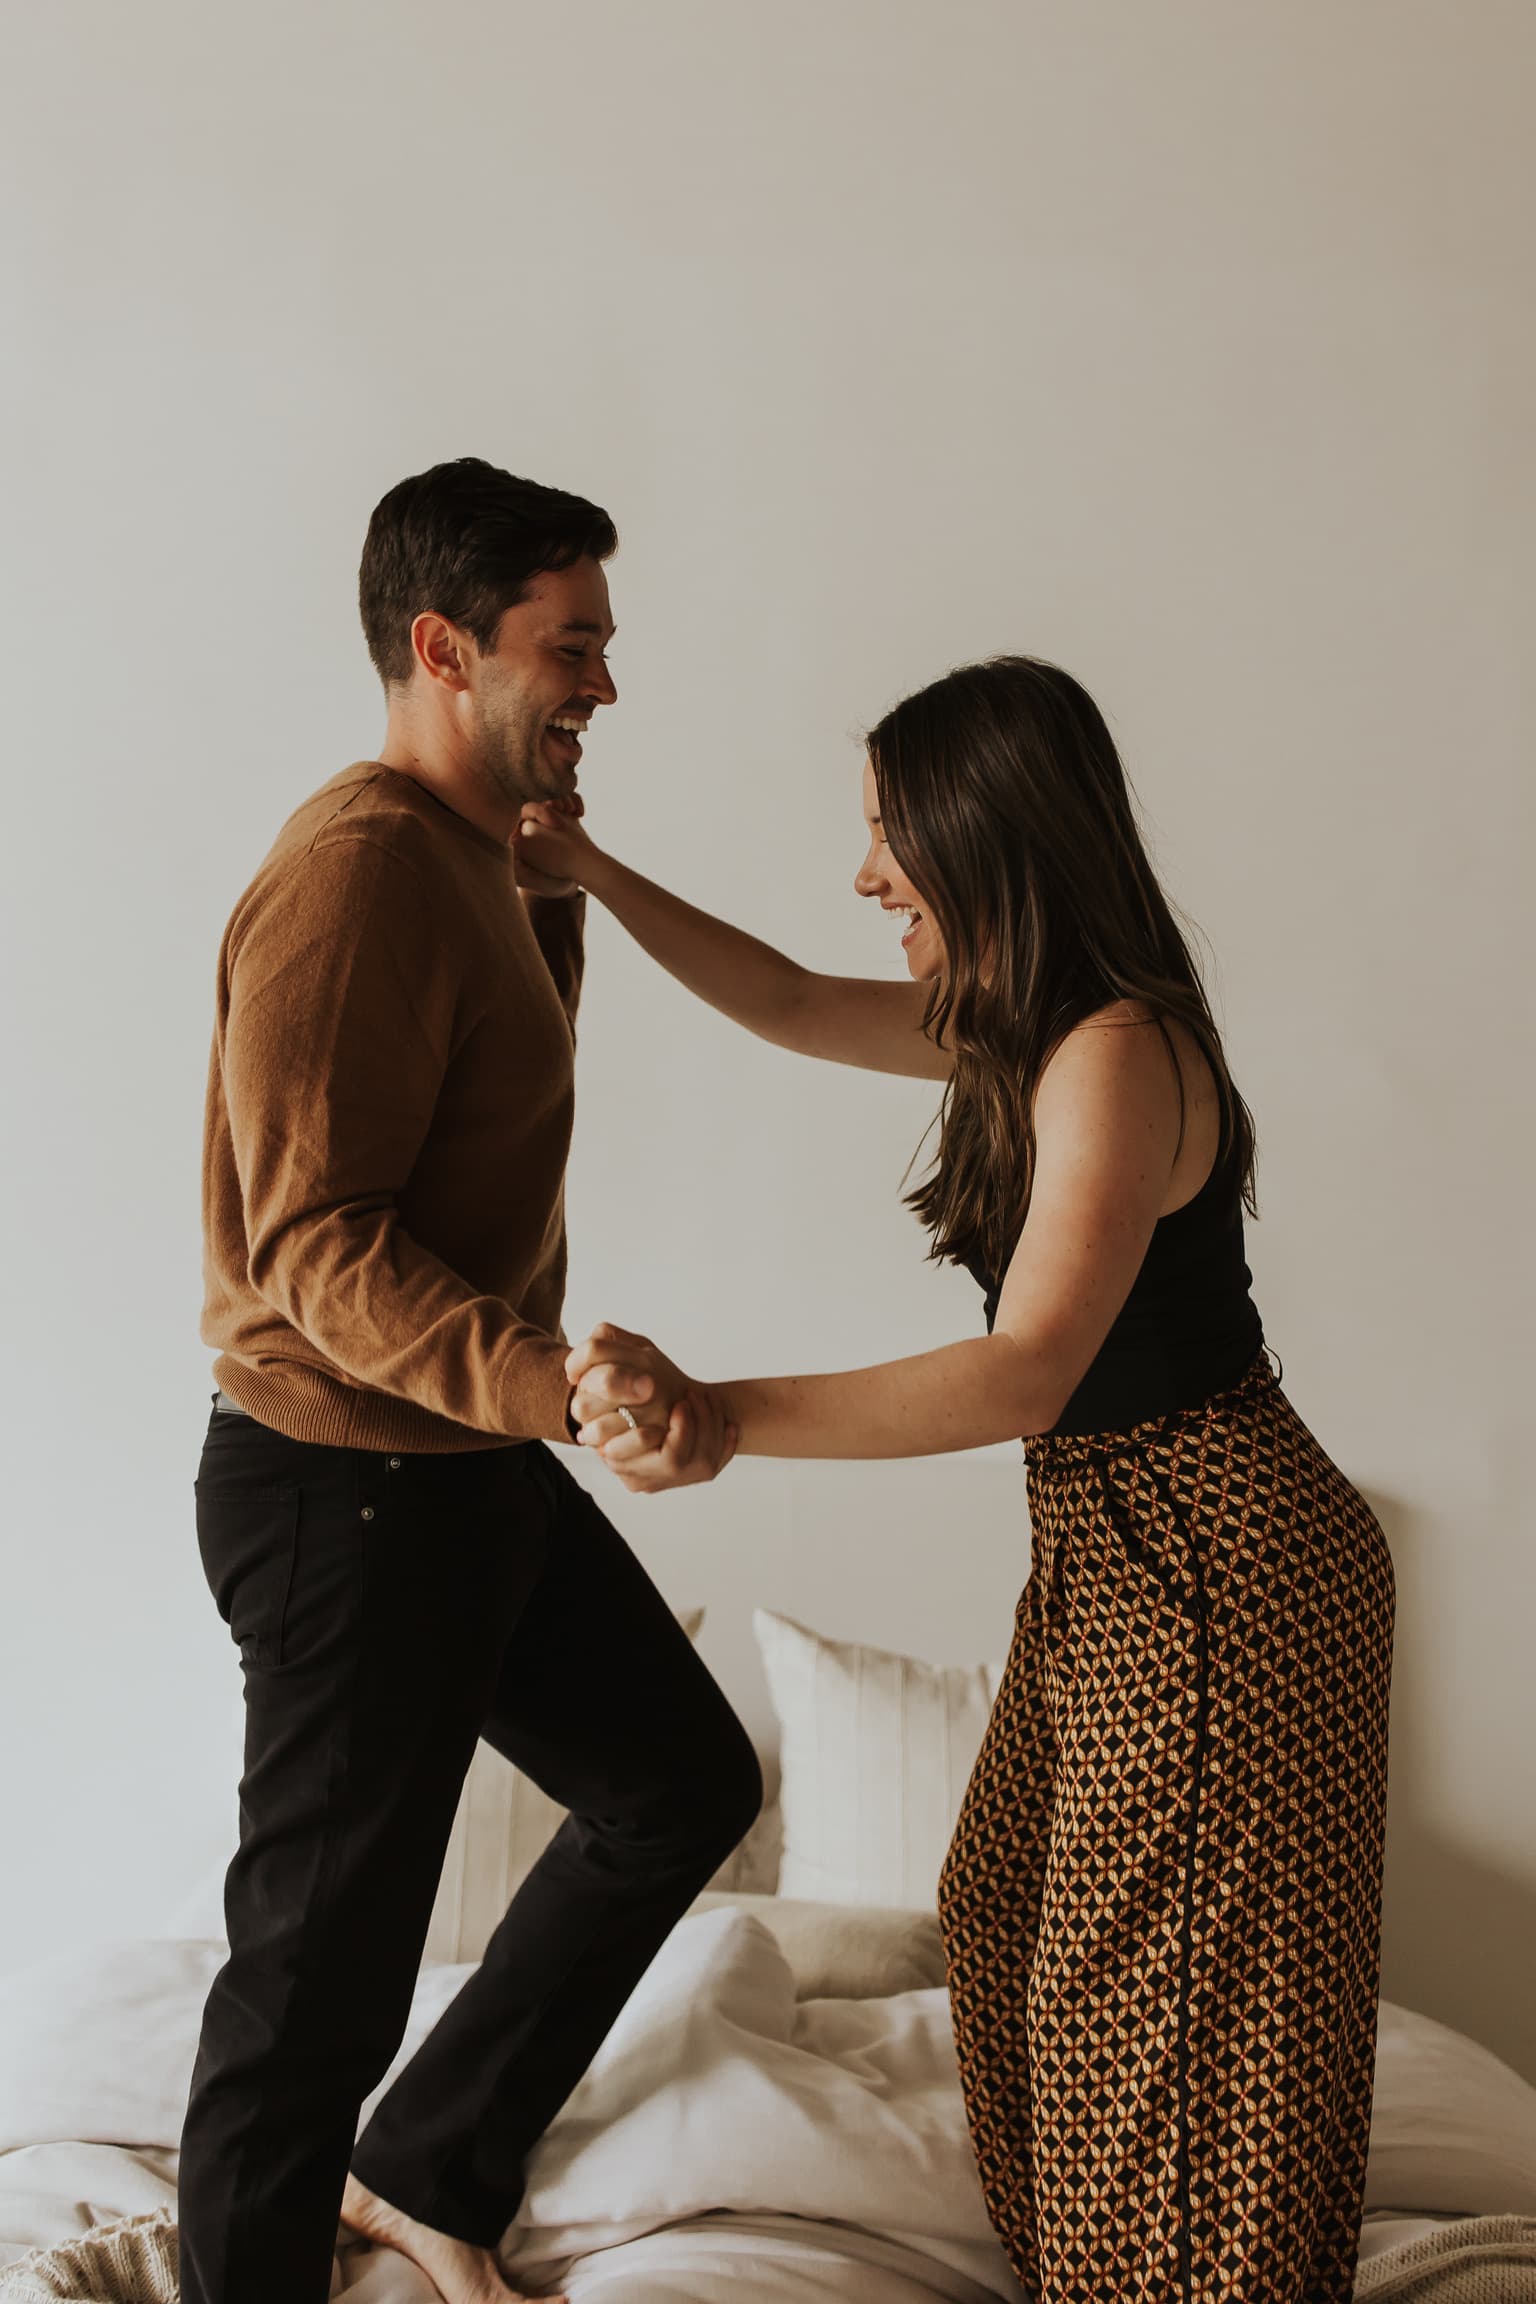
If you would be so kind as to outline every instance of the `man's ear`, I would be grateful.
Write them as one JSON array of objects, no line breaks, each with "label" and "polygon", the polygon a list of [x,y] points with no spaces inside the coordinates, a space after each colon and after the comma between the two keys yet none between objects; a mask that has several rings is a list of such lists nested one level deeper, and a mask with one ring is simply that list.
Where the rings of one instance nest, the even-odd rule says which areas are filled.
[{"label": "man's ear", "polygon": [[411,630],[413,662],[432,683],[459,692],[468,686],[466,660],[472,644],[468,635],[438,612],[425,610],[414,619]]}]

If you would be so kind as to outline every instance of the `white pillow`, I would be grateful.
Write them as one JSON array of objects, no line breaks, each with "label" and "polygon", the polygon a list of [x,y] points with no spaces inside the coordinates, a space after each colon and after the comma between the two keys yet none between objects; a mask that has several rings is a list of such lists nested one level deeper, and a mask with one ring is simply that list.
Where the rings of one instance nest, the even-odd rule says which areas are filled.
[{"label": "white pillow", "polygon": [[1380,2007],[1375,2092],[1365,2193],[1367,2210],[1398,2210],[1424,2215],[1536,2215],[1536,2090],[1489,2050],[1434,2020],[1383,2000]]},{"label": "white pillow", "polygon": [[782,1820],[776,1789],[765,1797],[763,1807],[747,1834],[709,1882],[709,1889],[730,1896],[772,1897],[777,1888],[782,1850]]},{"label": "white pillow", "polygon": [[[465,1781],[443,1867],[423,1955],[423,1965],[479,1962],[513,1895],[564,1821],[566,1811],[483,1740],[477,1748]],[[705,1611],[679,1611],[679,1621],[691,1641],[697,1638]]]},{"label": "white pillow", "polygon": [[780,1728],[784,1846],[778,1889],[786,1898],[932,1910],[944,1856],[1000,1682],[1001,1663],[942,1668],[875,1648],[828,1639],[787,1618],[758,1610],[753,1622]]}]

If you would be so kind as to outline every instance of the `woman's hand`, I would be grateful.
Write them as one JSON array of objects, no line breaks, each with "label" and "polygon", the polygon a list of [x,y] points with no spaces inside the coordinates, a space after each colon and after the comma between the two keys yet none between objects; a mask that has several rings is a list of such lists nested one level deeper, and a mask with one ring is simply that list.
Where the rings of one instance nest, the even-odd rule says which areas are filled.
[{"label": "woman's hand", "polygon": [[714,1478],[734,1454],[737,1436],[720,1396],[707,1387],[694,1384],[651,1340],[604,1322],[566,1358],[566,1375],[575,1388],[572,1411],[582,1445],[594,1447],[632,1490],[643,1493]]},{"label": "woman's hand", "polygon": [[511,840],[519,886],[539,893],[568,896],[589,885],[589,876],[594,864],[600,864],[602,855],[580,822],[584,807],[579,793],[566,800],[527,803]]},{"label": "woman's hand", "polygon": [[577,1387],[570,1409],[583,1447],[592,1447],[635,1495],[653,1495],[661,1488],[684,1488],[722,1473],[737,1450],[737,1431],[720,1396],[706,1385],[695,1385],[652,1340],[605,1320],[567,1356],[567,1380]]},{"label": "woman's hand", "polygon": [[575,1387],[571,1416],[580,1429],[583,1444],[600,1448],[621,1434],[632,1435],[635,1428],[623,1411],[627,1409],[655,1447],[664,1434],[673,1409],[691,1389],[690,1380],[650,1339],[604,1322],[568,1354],[565,1366],[566,1379]]},{"label": "woman's hand", "polygon": [[677,1403],[659,1446],[653,1433],[644,1427],[632,1432],[625,1426],[599,1449],[601,1455],[625,1488],[634,1493],[649,1494],[714,1480],[736,1452],[738,1429],[731,1421],[723,1395],[707,1387],[694,1387]]}]

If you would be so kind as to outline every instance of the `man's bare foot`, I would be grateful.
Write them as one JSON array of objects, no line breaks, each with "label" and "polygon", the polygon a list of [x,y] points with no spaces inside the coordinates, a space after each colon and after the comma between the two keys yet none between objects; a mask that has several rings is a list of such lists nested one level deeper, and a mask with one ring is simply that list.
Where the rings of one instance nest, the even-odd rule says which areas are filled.
[{"label": "man's bare foot", "polygon": [[[414,2221],[377,2197],[349,2174],[341,2209],[341,2221],[367,2238],[406,2255],[428,2275],[447,2304],[529,2304],[503,2280],[492,2251],[470,2245]],[[565,2304],[565,2299],[552,2299],[549,2304]]]}]

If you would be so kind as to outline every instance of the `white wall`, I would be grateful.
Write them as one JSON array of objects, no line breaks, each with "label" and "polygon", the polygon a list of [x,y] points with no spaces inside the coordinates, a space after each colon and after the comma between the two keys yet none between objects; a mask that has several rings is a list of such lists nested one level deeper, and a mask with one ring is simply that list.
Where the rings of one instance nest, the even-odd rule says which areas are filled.
[{"label": "white wall", "polygon": [[[966,656],[1013,646],[1065,661],[1100,698],[1124,744],[1171,887],[1212,938],[1234,1065],[1260,1120],[1264,1217],[1252,1240],[1263,1310],[1297,1404],[1387,1518],[1403,1578],[1386,1985],[1536,2070],[1529,1959],[1536,1877],[1531,1791],[1530,1066],[1531,171],[1523,112],[1536,20],[1520,0],[1299,0],[1282,11],[1209,0],[932,0],[589,0],[578,8],[266,0],[260,9],[85,4],[8,14],[4,106],[5,889],[4,1762],[0,1960],[159,1919],[225,1844],[237,1758],[238,1689],[194,1556],[189,1487],[210,1384],[197,1336],[199,1119],[216,941],[230,902],[292,803],[379,738],[380,708],[354,619],[353,572],[371,504],[404,473],[464,451],[594,494],[618,517],[619,706],[589,750],[592,824],[620,852],[818,964],[898,974],[900,955],[848,888],[860,846],[857,731],[899,694]],[[610,1315],[648,1325],[700,1373],[847,1362],[966,1332],[978,1316],[968,1282],[927,1270],[897,1186],[932,1103],[922,1086],[800,1068],[691,1007],[597,920],[584,1025],[570,1326]],[[754,1601],[947,1660],[999,1651],[1026,1559],[1022,1476],[997,1454],[912,1468],[738,1466],[717,1490],[613,1508],[671,1594],[709,1602],[706,1648],[756,1725],[767,1726],[747,1628]]]}]

